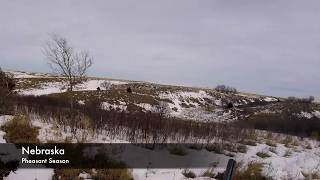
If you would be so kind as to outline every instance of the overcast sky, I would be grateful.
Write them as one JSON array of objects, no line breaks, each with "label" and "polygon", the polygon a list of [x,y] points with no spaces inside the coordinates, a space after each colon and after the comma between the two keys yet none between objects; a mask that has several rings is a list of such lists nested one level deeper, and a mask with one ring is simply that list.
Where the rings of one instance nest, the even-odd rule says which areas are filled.
[{"label": "overcast sky", "polygon": [[50,33],[56,33],[66,37],[75,48],[87,49],[94,58],[94,63],[89,74],[96,76],[104,76],[123,79],[142,80],[171,84],[179,84],[197,86],[214,87],[218,84],[225,84],[236,87],[242,91],[279,96],[306,96],[311,95],[320,96],[320,0],[313,0],[216,0],[120,0],[110,1],[104,0],[98,1],[62,0],[58,1],[46,0],[30,1],[0,0],[0,66],[5,69],[42,72],[50,71],[41,50]]}]

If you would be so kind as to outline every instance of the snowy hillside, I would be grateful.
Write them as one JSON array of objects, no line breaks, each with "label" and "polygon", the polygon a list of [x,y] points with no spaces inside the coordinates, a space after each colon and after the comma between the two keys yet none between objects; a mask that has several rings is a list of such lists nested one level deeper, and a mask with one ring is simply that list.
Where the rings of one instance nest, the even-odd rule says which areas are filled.
[{"label": "snowy hillside", "polygon": [[[79,103],[84,103],[89,99],[93,97],[98,97],[103,104],[103,108],[122,110],[129,110],[156,111],[160,108],[164,108],[168,116],[172,116],[185,119],[189,119],[203,121],[207,121],[226,122],[241,118],[241,109],[235,109],[231,110],[224,108],[231,102],[235,107],[248,106],[256,106],[260,104],[267,104],[277,102],[277,98],[273,97],[254,95],[250,95],[241,93],[233,94],[226,94],[218,92],[212,89],[207,89],[172,86],[163,85],[144,82],[137,82],[118,80],[95,78],[90,78],[85,82],[75,86],[75,96]],[[47,95],[59,93],[67,93],[66,83],[64,78],[55,76],[49,74],[17,72],[10,72],[17,81],[18,86],[16,90],[20,95]],[[107,90],[103,90],[102,84],[106,82],[111,85],[113,89]],[[134,91],[129,97],[125,90],[129,87]],[[97,91],[98,86],[103,91]]]},{"label": "snowy hillside", "polygon": [[[242,93],[225,93],[210,89],[164,85],[145,82],[138,82],[126,80],[118,80],[103,78],[90,78],[86,81],[75,86],[73,93],[67,91],[65,78],[47,74],[10,71],[17,83],[16,92],[23,96],[32,95],[41,97],[42,95],[60,98],[72,97],[81,105],[90,104],[94,100],[100,102],[99,107],[103,110],[115,110],[122,113],[137,112],[151,112],[162,113],[167,117],[174,117],[178,120],[204,123],[209,122],[215,122],[219,124],[238,122],[247,118],[262,114],[272,118],[272,114],[284,112],[286,104],[280,99],[275,97]],[[262,130],[254,130],[252,134],[244,139],[225,142],[218,138],[210,141],[223,144],[225,149],[215,149],[211,151],[207,149],[198,150],[187,149],[187,154],[183,156],[176,156],[166,152],[161,154],[161,157],[166,158],[186,159],[193,155],[199,156],[200,160],[208,164],[208,168],[174,169],[131,169],[132,177],[137,180],[148,179],[188,179],[183,172],[190,171],[195,175],[194,179],[213,179],[225,170],[228,159],[233,158],[238,162],[239,167],[237,171],[239,178],[242,171],[252,173],[249,168],[253,166],[265,177],[272,179],[304,179],[308,177],[316,178],[320,177],[320,142],[314,139],[285,134],[270,132]],[[30,114],[31,124],[38,129],[37,139],[41,142],[63,142],[67,139],[71,142],[100,143],[130,143],[122,134],[111,136],[107,131],[102,130],[94,133],[90,130],[85,128],[72,129],[71,127],[52,122],[36,114]],[[33,179],[51,179],[54,173],[54,169],[43,169],[39,171],[35,169],[18,169],[15,173],[11,172],[6,179],[19,179],[24,176]],[[303,109],[293,113],[294,117],[315,121],[320,120],[320,108],[313,104]],[[0,116],[0,127],[12,120],[13,116]],[[81,172],[78,177],[90,179],[91,175],[87,172]],[[136,160],[152,163],[150,158],[146,155]],[[0,142],[5,143],[5,132],[0,129]],[[145,149],[137,149],[145,154],[151,153]],[[103,87],[103,82],[111,86],[107,89]],[[197,139],[198,143],[205,140]],[[128,87],[133,92],[127,92]]]}]

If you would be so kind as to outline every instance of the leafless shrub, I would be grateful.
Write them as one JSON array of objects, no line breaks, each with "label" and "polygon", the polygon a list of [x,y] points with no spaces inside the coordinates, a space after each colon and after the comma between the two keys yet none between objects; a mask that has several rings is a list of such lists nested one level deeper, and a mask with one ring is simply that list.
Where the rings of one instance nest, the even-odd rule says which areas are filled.
[{"label": "leafless shrub", "polygon": [[223,85],[217,85],[215,89],[220,92],[227,93],[237,93],[237,89],[229,86]]},{"label": "leafless shrub", "polygon": [[38,128],[33,126],[29,118],[24,116],[15,116],[12,120],[7,122],[2,128],[2,130],[6,132],[4,139],[6,139],[7,142],[14,143],[38,143],[39,141],[37,137],[38,135]]},{"label": "leafless shrub", "polygon": [[[238,144],[232,144],[229,145],[225,142],[232,141],[236,141],[242,137],[247,137],[249,131],[244,131],[226,124],[220,124],[212,122],[198,122],[190,120],[183,120],[172,117],[163,116],[155,112],[121,112],[113,110],[104,110],[95,104],[99,103],[87,103],[84,105],[74,104],[73,108],[70,108],[68,100],[62,99],[58,99],[55,97],[41,96],[37,97],[33,96],[16,96],[16,107],[17,113],[32,114],[40,117],[45,120],[59,125],[64,129],[71,128],[71,131],[75,133],[79,129],[91,129],[93,133],[107,132],[110,137],[120,137],[135,143],[164,143],[168,142],[187,143],[200,143],[211,143],[216,142],[221,145],[220,150],[227,149],[234,152],[239,151]],[[85,116],[85,121],[82,120]]]},{"label": "leafless shrub", "polygon": [[133,88],[129,87],[126,89],[127,93],[132,93],[132,89]]},{"label": "leafless shrub", "polygon": [[240,166],[238,166],[233,177],[234,180],[252,179],[252,180],[255,179],[264,180],[268,179],[268,178],[262,175],[263,164],[255,162],[250,162],[252,163],[249,163],[246,169],[241,169]]},{"label": "leafless shrub", "polygon": [[313,102],[315,100],[314,96],[309,96],[308,100],[309,102]]},{"label": "leafless shrub", "polygon": [[160,116],[163,117],[167,116],[170,112],[171,111],[168,103],[166,102],[161,101],[157,104],[159,105],[154,106],[154,110],[152,110],[156,113],[159,113]]},{"label": "leafless shrub", "polygon": [[216,177],[216,173],[214,172],[213,168],[209,168],[211,169],[207,169],[205,172],[204,171],[202,175],[203,177],[214,178]]},{"label": "leafless shrub", "polygon": [[318,136],[316,135],[320,133],[320,122],[318,118],[314,116],[310,118],[303,117],[296,115],[302,112],[310,112],[311,108],[309,103],[304,103],[301,102],[297,103],[289,103],[285,104],[285,108],[281,111],[276,113],[258,113],[253,115],[249,117],[244,121],[238,121],[234,123],[235,126],[245,128],[257,129],[269,131],[279,133],[294,135],[301,137],[311,137],[317,139]]},{"label": "leafless shrub", "polygon": [[289,149],[287,149],[284,154],[283,157],[290,157],[292,155],[292,151]]},{"label": "leafless shrub", "polygon": [[314,96],[310,96],[307,98],[300,98],[292,96],[291,96],[287,98],[287,101],[292,102],[300,103],[298,102],[303,103],[311,103],[315,100]]},{"label": "leafless shrub", "polygon": [[196,175],[193,171],[186,169],[184,170],[183,170],[182,174],[187,178],[193,178],[191,179],[196,178]]},{"label": "leafless shrub", "polygon": [[259,157],[265,159],[263,158],[267,158],[272,157],[266,152],[258,152],[255,154]]},{"label": "leafless shrub", "polygon": [[276,148],[275,147],[271,147],[270,146],[269,151],[275,154],[277,154]]},{"label": "leafless shrub", "polygon": [[112,83],[109,82],[109,81],[105,81],[101,83],[100,86],[106,90],[107,90],[107,91],[112,89],[113,87]]}]

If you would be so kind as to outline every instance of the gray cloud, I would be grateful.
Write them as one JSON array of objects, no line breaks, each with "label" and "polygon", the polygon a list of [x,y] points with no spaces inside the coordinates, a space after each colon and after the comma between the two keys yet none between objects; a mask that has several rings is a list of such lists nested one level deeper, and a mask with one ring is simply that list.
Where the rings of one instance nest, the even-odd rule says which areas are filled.
[{"label": "gray cloud", "polygon": [[118,78],[154,81],[164,83],[214,87],[221,83],[235,86],[244,91],[283,96],[295,95],[300,96],[315,95],[320,96],[319,52],[320,46],[320,26],[317,22],[320,16],[320,2],[316,0],[303,1],[297,0],[249,0],[239,1],[209,0],[199,1],[191,0],[131,1],[127,0],[119,1],[79,1],[75,0],[65,1],[45,1],[41,0],[11,1],[0,0],[0,64],[3,68],[33,71],[49,71],[40,49],[48,37],[48,33],[55,32],[68,38],[75,47],[82,49],[88,49],[95,59],[95,64],[90,71],[90,75],[107,76]]}]

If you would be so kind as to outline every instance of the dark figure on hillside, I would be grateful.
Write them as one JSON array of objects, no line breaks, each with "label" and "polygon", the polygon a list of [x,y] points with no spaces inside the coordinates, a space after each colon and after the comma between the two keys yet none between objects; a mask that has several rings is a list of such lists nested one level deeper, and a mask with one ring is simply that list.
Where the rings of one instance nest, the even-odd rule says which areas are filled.
[{"label": "dark figure on hillside", "polygon": [[97,91],[100,91],[101,90],[100,87],[97,87]]},{"label": "dark figure on hillside", "polygon": [[10,92],[11,91],[15,88],[15,83],[13,82],[9,82],[8,87]]},{"label": "dark figure on hillside", "polygon": [[132,93],[132,91],[131,87],[128,87],[127,90],[128,93]]},{"label": "dark figure on hillside", "polygon": [[234,107],[233,103],[231,102],[229,102],[227,106],[227,109],[230,109]]}]

